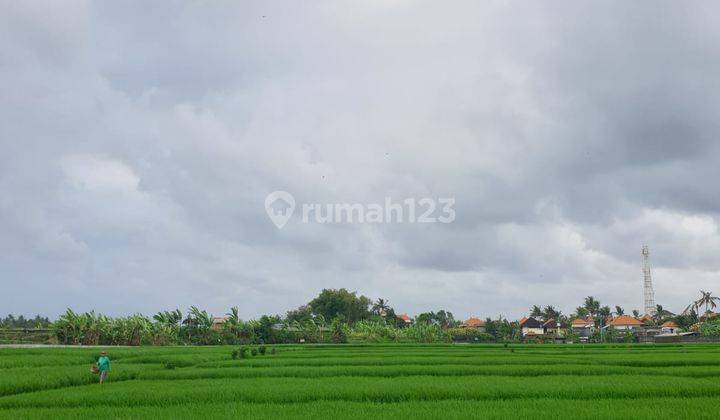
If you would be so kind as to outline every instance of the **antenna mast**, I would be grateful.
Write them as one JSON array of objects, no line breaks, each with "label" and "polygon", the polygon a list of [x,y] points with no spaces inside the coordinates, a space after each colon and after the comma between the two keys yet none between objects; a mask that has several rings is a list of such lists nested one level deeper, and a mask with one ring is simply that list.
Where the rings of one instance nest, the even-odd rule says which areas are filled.
[{"label": "antenna mast", "polygon": [[656,311],[653,286],[649,259],[649,251],[647,246],[643,246],[642,250],[643,260],[644,289],[644,308],[645,314],[654,315]]}]

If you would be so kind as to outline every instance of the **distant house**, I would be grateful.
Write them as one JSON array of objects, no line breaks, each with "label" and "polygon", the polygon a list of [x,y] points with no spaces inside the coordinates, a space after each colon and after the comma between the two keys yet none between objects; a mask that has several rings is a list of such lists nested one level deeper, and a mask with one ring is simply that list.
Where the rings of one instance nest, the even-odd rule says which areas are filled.
[{"label": "distant house", "polygon": [[700,321],[705,321],[713,319],[718,317],[719,315],[720,317],[720,313],[715,313],[711,311],[708,311],[698,317]]},{"label": "distant house", "polygon": [[621,315],[614,318],[607,324],[607,328],[611,328],[615,330],[624,331],[635,331],[643,329],[643,322],[633,317],[626,315]]},{"label": "distant house", "polygon": [[544,335],[544,331],[543,324],[539,321],[532,317],[528,318],[522,318],[519,323],[521,328],[521,333],[523,337],[529,337],[540,336]]},{"label": "distant house", "polygon": [[644,315],[637,319],[644,325],[652,324],[653,320],[653,318],[651,315],[647,314]]},{"label": "distant house", "polygon": [[679,331],[679,326],[673,321],[666,321],[666,322],[662,324],[661,329],[662,334],[677,334]]},{"label": "distant house", "polygon": [[485,323],[484,321],[480,319],[475,317],[472,317],[467,320],[460,326],[463,328],[472,328],[477,330],[481,332],[485,332]]},{"label": "distant house", "polygon": [[557,322],[553,319],[549,319],[543,323],[543,328],[545,336],[546,335],[557,335],[558,331],[558,326]]},{"label": "distant house", "polygon": [[413,324],[412,323],[412,319],[406,314],[399,314],[401,315],[397,315],[397,318],[402,321],[407,325]]},{"label": "distant house", "polygon": [[577,318],[571,322],[571,326],[572,332],[580,338],[580,340],[585,341],[590,338],[595,330],[594,322],[591,318],[585,319],[581,318]]},{"label": "distant house", "polygon": [[230,318],[226,316],[224,317],[214,317],[212,318],[212,322],[211,329],[215,331],[219,331],[222,327],[222,325]]}]

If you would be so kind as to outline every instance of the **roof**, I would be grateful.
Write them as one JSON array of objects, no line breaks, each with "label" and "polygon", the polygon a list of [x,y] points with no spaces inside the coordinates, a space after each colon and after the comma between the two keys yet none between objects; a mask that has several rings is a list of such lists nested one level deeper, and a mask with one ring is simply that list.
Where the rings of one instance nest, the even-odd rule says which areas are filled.
[{"label": "roof", "polygon": [[639,318],[639,321],[644,322],[651,321],[653,316],[646,314]]},{"label": "roof", "polygon": [[581,326],[594,325],[594,322],[591,320],[587,319],[577,318],[572,321],[572,326]]},{"label": "roof", "polygon": [[526,318],[521,322],[520,323],[521,327],[530,328],[542,328],[542,323],[539,322],[539,321],[532,317],[528,318]]},{"label": "roof", "polygon": [[608,325],[614,325],[612,326],[623,325],[642,325],[643,323],[639,320],[633,317],[626,315],[620,315],[612,320]]},{"label": "roof", "polygon": [[717,317],[720,314],[712,312],[713,311],[708,311],[703,314],[699,316],[700,321],[701,320],[705,320]]},{"label": "roof", "polygon": [[548,328],[556,328],[557,326],[557,322],[553,319],[548,319],[543,325],[543,327]]},{"label": "roof", "polygon": [[528,319],[527,317],[523,317],[519,320],[519,324],[521,325]]},{"label": "roof", "polygon": [[212,319],[212,323],[215,324],[220,324],[225,322],[230,318],[226,316],[224,317],[213,317]]},{"label": "roof", "polygon": [[667,321],[661,325],[663,326],[661,327],[676,328],[679,326],[673,321]]},{"label": "roof", "polygon": [[411,320],[411,319],[408,315],[403,313],[404,314],[397,315],[397,319],[398,318],[406,322],[410,322]]},{"label": "roof", "polygon": [[486,326],[484,321],[480,319],[475,317],[471,317],[463,323],[463,326],[468,327],[476,327],[474,328]]}]

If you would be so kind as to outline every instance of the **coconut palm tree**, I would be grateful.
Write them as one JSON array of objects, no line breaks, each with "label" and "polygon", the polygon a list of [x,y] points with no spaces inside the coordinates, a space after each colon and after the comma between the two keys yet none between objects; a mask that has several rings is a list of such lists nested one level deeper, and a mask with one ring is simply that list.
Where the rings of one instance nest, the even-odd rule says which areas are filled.
[{"label": "coconut palm tree", "polygon": [[663,306],[658,304],[656,307],[655,313],[652,318],[655,323],[659,325],[660,324],[668,317],[670,317],[674,315],[674,314],[669,311],[664,309]]},{"label": "coconut palm tree", "polygon": [[594,317],[596,315],[597,315],[600,309],[600,302],[596,300],[595,300],[593,296],[588,296],[587,298],[586,296],[584,303],[584,307],[590,315]]},{"label": "coconut palm tree", "polygon": [[620,306],[616,305],[615,308],[615,314],[618,316],[624,315],[624,309]]},{"label": "coconut palm tree", "polygon": [[575,313],[576,317],[580,318],[584,318],[588,316],[588,310],[584,307],[581,306],[576,308]]},{"label": "coconut palm tree", "polygon": [[692,308],[695,312],[700,313],[700,308],[704,306],[705,309],[704,313],[707,313],[717,308],[717,303],[720,303],[720,297],[712,296],[712,292],[707,292],[701,289],[701,297],[697,300],[693,302],[685,308],[684,313],[689,313]]},{"label": "coconut palm tree", "polygon": [[371,310],[375,315],[384,316],[386,312],[391,308],[388,304],[388,300],[382,299],[383,298],[378,298],[376,302],[373,305]]},{"label": "coconut palm tree", "polygon": [[561,316],[562,316],[561,311],[555,309],[552,305],[548,305],[543,308],[543,312],[542,316],[545,321],[552,319],[555,319],[557,322]]},{"label": "coconut palm tree", "polygon": [[540,306],[534,304],[530,310],[530,316],[536,318],[542,318],[543,316],[543,312]]}]

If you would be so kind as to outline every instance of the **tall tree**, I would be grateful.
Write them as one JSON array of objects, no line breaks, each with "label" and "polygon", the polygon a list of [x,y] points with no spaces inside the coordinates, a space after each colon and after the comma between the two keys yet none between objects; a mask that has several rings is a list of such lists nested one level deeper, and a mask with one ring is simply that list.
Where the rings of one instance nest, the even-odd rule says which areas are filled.
[{"label": "tall tree", "polygon": [[387,300],[380,298],[378,298],[373,304],[372,309],[372,313],[379,316],[385,316],[390,308],[390,307]]},{"label": "tall tree", "polygon": [[607,318],[612,314],[611,310],[609,306],[604,306],[598,309],[598,316],[602,318],[603,320]]},{"label": "tall tree", "polygon": [[668,318],[673,316],[674,314],[669,311],[664,309],[663,306],[658,304],[656,307],[655,313],[653,316],[653,321],[654,321],[658,324],[662,323],[664,320]]},{"label": "tall tree", "polygon": [[578,318],[583,318],[587,317],[589,313],[587,309],[584,307],[581,306],[576,308],[575,313]]},{"label": "tall tree", "polygon": [[319,296],[312,300],[309,304],[314,315],[321,315],[328,321],[334,320],[337,316],[342,316],[349,324],[353,324],[358,321],[369,317],[370,313],[368,309],[371,303],[370,299],[364,296],[357,296],[357,292],[350,292],[344,288],[340,289],[323,289]]},{"label": "tall tree", "polygon": [[700,309],[704,307],[704,312],[702,313],[707,313],[716,308],[718,303],[720,303],[720,297],[713,296],[711,292],[707,292],[701,289],[701,297],[693,302],[686,308],[684,312],[686,313],[693,309],[698,313],[700,313]]},{"label": "tall tree", "polygon": [[287,312],[285,318],[285,322],[289,324],[293,322],[305,323],[314,318],[312,308],[308,305],[302,305],[296,309]]},{"label": "tall tree", "polygon": [[540,318],[544,315],[543,314],[541,307],[537,305],[533,305],[531,309],[530,310],[530,315],[531,317]]},{"label": "tall tree", "polygon": [[620,306],[616,305],[615,308],[615,314],[618,316],[624,315],[624,309]]},{"label": "tall tree", "polygon": [[455,326],[456,322],[452,313],[441,309],[437,312],[428,312],[422,313],[416,316],[416,324],[427,325],[435,325],[439,326],[443,328],[450,328]]},{"label": "tall tree", "polygon": [[443,328],[449,328],[454,327],[456,322],[452,313],[448,311],[441,310],[436,313],[438,324]]},{"label": "tall tree", "polygon": [[546,320],[554,319],[558,322],[561,316],[561,312],[555,309],[552,305],[548,305],[543,308],[542,315],[543,320],[548,321]]},{"label": "tall tree", "polygon": [[600,302],[596,300],[593,296],[588,296],[587,298],[586,296],[584,303],[584,307],[590,315],[594,317],[596,315],[597,315],[600,309]]}]

